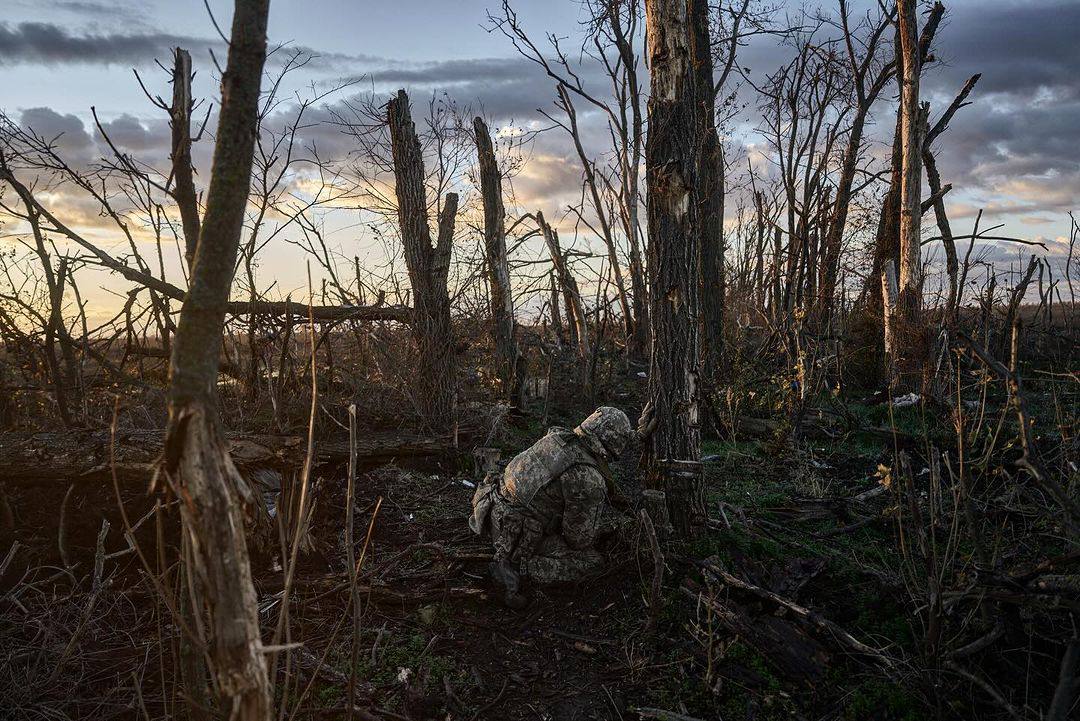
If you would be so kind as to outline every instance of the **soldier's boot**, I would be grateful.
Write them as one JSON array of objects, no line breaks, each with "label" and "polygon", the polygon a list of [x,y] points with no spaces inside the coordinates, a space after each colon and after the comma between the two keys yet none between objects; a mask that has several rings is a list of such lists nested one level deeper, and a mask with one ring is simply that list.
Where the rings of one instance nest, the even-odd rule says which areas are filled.
[{"label": "soldier's boot", "polygon": [[528,605],[528,598],[520,593],[520,576],[505,559],[492,561],[489,568],[493,580],[504,589],[504,604],[510,608],[520,610]]}]

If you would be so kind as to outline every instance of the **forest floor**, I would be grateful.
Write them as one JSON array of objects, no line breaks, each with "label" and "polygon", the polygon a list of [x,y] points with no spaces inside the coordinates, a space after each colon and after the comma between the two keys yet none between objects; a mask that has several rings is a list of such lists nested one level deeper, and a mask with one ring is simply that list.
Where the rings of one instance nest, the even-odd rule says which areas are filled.
[{"label": "forest floor", "polygon": [[[410,718],[572,719],[678,718],[662,711],[699,719],[791,718],[897,719],[925,717],[924,701],[892,671],[852,651],[771,602],[752,595],[719,593],[732,618],[719,623],[713,610],[693,598],[707,584],[707,574],[691,562],[710,560],[756,587],[820,612],[867,645],[900,659],[919,635],[898,597],[902,586],[888,513],[872,512],[877,498],[887,501],[878,465],[886,451],[880,437],[853,435],[833,442],[806,446],[797,454],[770,451],[760,440],[705,444],[711,528],[685,549],[685,560],[668,559],[666,584],[655,610],[648,608],[653,566],[643,538],[623,538],[611,548],[612,566],[600,577],[574,587],[532,590],[531,606],[519,612],[503,608],[485,573],[489,548],[466,527],[471,491],[468,478],[428,470],[383,468],[365,476],[358,485],[358,518],[368,519],[381,499],[362,578],[380,589],[362,611],[356,679],[361,680],[368,704]],[[321,649],[330,672],[314,685],[302,708],[343,709],[352,650],[349,628],[336,629],[346,597],[341,561],[327,561],[331,576],[307,575],[296,598],[295,618],[304,618],[293,637],[338,636]],[[332,540],[342,527],[325,509],[344,507],[343,488],[338,483],[322,508],[318,537]],[[528,443],[542,430],[534,423],[505,439],[507,453]],[[620,468],[627,493],[636,493],[632,462]],[[327,596],[328,582],[340,590]]]},{"label": "forest floor", "polygon": [[[345,718],[350,678],[360,718],[409,719],[905,719],[970,717],[982,692],[967,682],[938,693],[909,660],[922,655],[925,632],[905,590],[905,576],[915,568],[897,548],[912,542],[900,532],[888,466],[896,444],[932,436],[934,421],[917,407],[899,409],[884,405],[849,404],[847,421],[830,420],[835,431],[804,439],[797,447],[777,447],[765,436],[704,444],[710,527],[690,544],[667,554],[663,589],[650,609],[654,562],[640,529],[610,544],[611,566],[602,576],[570,588],[530,588],[530,606],[518,612],[502,607],[486,573],[490,547],[466,527],[474,477],[460,462],[431,460],[383,465],[356,478],[354,543],[362,557],[358,616],[352,613],[344,540],[346,473],[342,465],[321,467],[316,477],[312,551],[303,555],[292,592],[288,641],[299,641],[277,686],[289,688],[287,706],[292,718]],[[52,603],[56,611],[19,628],[15,610],[6,610],[7,697],[28,716],[47,717],[40,709],[65,709],[70,717],[167,718],[178,701],[172,689],[169,624],[137,603],[151,594],[131,554],[109,561],[102,591],[60,594],[46,583],[57,575],[15,564],[0,573],[6,592],[17,582],[32,585],[36,593],[20,595],[28,619]],[[279,559],[271,555],[253,559],[263,623],[269,634],[279,617],[282,581]],[[74,665],[46,688],[18,679],[69,660],[68,637],[88,605],[96,609]],[[94,553],[92,508],[116,508],[109,491],[76,504],[84,532],[69,540],[84,565]],[[545,430],[535,417],[510,422],[496,440],[508,459]],[[46,513],[17,524],[23,547],[52,544],[56,528]],[[624,491],[633,498],[638,490],[633,458],[615,469]],[[18,509],[57,507],[25,495],[12,498]],[[140,709],[120,699],[125,686],[139,689]],[[1009,669],[1024,668],[1021,648]],[[723,583],[721,570],[746,585]],[[860,654],[851,639],[872,649]]]}]

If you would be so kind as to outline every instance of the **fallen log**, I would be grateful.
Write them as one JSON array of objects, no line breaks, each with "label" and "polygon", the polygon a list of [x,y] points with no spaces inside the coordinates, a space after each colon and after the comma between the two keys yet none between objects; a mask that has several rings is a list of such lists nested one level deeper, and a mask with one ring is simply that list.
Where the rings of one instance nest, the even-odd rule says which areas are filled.
[{"label": "fallen log", "polygon": [[831,656],[822,644],[810,636],[797,625],[786,620],[772,615],[751,616],[738,604],[709,595],[705,589],[699,587],[687,579],[680,590],[692,601],[705,605],[710,611],[710,617],[719,623],[729,632],[749,645],[775,668],[781,677],[803,684],[812,684],[824,680]]},{"label": "fallen log", "polygon": [[[162,433],[158,430],[118,432],[114,444],[107,430],[77,432],[0,433],[0,482],[16,485],[87,483],[110,481],[113,468],[121,483],[148,483],[162,448]],[[303,464],[307,440],[299,436],[229,433],[228,438],[230,455],[240,469],[268,466],[278,468],[298,467]],[[376,433],[357,440],[357,457],[359,465],[369,467],[401,459],[445,456],[452,450],[450,439],[391,433]],[[349,455],[349,444],[347,439],[316,440],[315,459],[320,464],[347,462]]]},{"label": "fallen log", "polygon": [[847,651],[866,656],[875,662],[887,668],[894,668],[897,661],[880,650],[869,646],[859,641],[839,626],[819,613],[733,575],[707,560],[696,564],[711,578],[733,589],[744,592],[782,608]]}]

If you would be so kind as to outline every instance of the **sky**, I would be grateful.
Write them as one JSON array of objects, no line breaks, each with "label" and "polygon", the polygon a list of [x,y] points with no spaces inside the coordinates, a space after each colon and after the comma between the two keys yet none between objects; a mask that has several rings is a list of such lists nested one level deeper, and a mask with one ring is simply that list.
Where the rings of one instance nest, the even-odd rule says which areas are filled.
[{"label": "sky", "polygon": [[[1074,36],[1080,25],[1080,3],[1075,0],[952,0],[938,39],[937,61],[924,80],[924,95],[939,113],[972,73],[983,73],[971,105],[960,112],[939,144],[939,165],[944,181],[955,185],[947,201],[955,233],[967,232],[978,209],[984,209],[984,225],[1004,223],[1000,232],[1047,243],[1060,256],[1069,225],[1066,215],[1080,197],[1080,45]],[[216,100],[216,76],[209,51],[224,63],[223,44],[205,4],[196,0],[6,0],[0,31],[0,107],[11,119],[50,137],[62,132],[65,151],[89,161],[102,154],[103,143],[92,126],[91,107],[95,108],[112,138],[128,152],[161,158],[167,155],[168,133],[162,112],[150,104],[132,74],[134,68],[153,91],[167,96],[166,77],[153,61],[169,62],[171,46],[189,48],[198,73],[194,94]],[[546,125],[537,108],[552,109],[553,84],[536,65],[519,57],[506,37],[489,31],[486,10],[497,10],[497,0],[272,0],[270,43],[309,49],[319,57],[293,80],[297,87],[313,82],[322,88],[340,78],[364,78],[359,86],[386,92],[400,86],[409,89],[415,104],[441,91],[485,114],[494,127],[538,128]],[[520,201],[554,215],[580,194],[580,167],[566,138],[550,133],[537,140],[514,187]],[[514,0],[522,23],[538,41],[551,32],[575,45],[582,13],[576,0]],[[782,64],[789,50],[769,40],[744,49],[739,62],[755,80]],[[290,291],[303,283],[291,250],[278,248],[264,262],[264,273],[282,278],[279,291]],[[755,147],[753,108],[738,117],[731,144]],[[323,128],[318,140],[334,152],[348,152],[347,138]],[[232,3],[214,0],[209,5],[219,27],[228,32]],[[336,227],[334,243],[373,247],[369,239],[350,236],[350,223]],[[602,128],[585,118],[586,136],[602,152]],[[1016,245],[989,248],[990,253],[1005,261],[1019,257]],[[874,132],[891,129],[887,99]],[[210,143],[204,142],[196,157],[206,173]],[[105,285],[87,294],[107,302]],[[794,15],[803,5],[791,1],[783,11]],[[83,208],[83,220],[92,225],[92,208]],[[339,103],[353,89],[327,100]],[[836,2],[824,1],[819,6],[831,11]]]}]

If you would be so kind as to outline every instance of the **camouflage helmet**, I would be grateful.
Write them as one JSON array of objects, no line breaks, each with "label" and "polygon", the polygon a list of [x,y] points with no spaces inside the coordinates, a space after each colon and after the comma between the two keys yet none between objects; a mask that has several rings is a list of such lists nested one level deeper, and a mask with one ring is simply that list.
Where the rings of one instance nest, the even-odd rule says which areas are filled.
[{"label": "camouflage helmet", "polygon": [[604,454],[610,459],[618,458],[634,436],[629,418],[624,412],[614,407],[602,406],[595,411],[575,429],[576,433],[600,445]]}]

